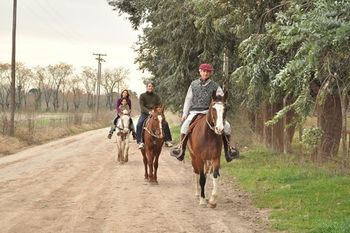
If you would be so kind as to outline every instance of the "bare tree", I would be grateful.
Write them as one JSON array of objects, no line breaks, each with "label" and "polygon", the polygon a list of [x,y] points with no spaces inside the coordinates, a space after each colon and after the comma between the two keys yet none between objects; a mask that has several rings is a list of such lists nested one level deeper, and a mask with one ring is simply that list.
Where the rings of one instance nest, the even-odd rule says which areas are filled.
[{"label": "bare tree", "polygon": [[60,89],[64,82],[64,81],[73,71],[72,65],[71,65],[64,63],[58,63],[60,64],[53,65],[49,65],[48,67],[48,71],[53,82],[54,91],[53,96],[53,103],[54,111],[57,111],[59,107],[59,93]]},{"label": "bare tree", "polygon": [[36,111],[40,110],[41,106],[42,96],[44,88],[44,84],[45,76],[47,76],[47,71],[45,67],[42,67],[38,66],[34,68],[33,77],[33,84],[34,86],[31,92],[34,96],[35,108]]},{"label": "bare tree", "polygon": [[19,62],[17,63],[16,64],[16,76],[17,96],[17,103],[16,101],[17,109],[20,110],[22,108],[23,100],[26,107],[26,94],[28,91],[30,80],[32,78],[33,74],[32,70],[25,65],[24,63]]},{"label": "bare tree", "polygon": [[4,110],[9,108],[10,87],[11,77],[11,65],[7,63],[2,63],[4,64],[0,64],[0,101],[1,109]]},{"label": "bare tree", "polygon": [[70,89],[73,95],[73,103],[75,112],[77,110],[78,110],[81,103],[82,96],[83,92],[82,87],[83,86],[82,77],[78,75],[74,75],[72,79],[70,79]]},{"label": "bare tree", "polygon": [[102,85],[106,94],[106,105],[107,107],[108,105],[111,110],[115,107],[113,106],[114,100],[114,99],[113,92],[114,94],[116,87],[118,92],[120,92],[119,88],[124,87],[125,87],[125,80],[128,78],[129,72],[127,69],[121,68],[116,68],[112,70],[110,70],[106,69],[102,77]]},{"label": "bare tree", "polygon": [[49,111],[50,109],[50,101],[53,94],[54,82],[54,81],[51,77],[48,71],[48,67],[46,67],[41,70],[43,76],[42,77],[43,85],[42,92],[44,96],[45,104],[46,108],[45,111]]},{"label": "bare tree", "polygon": [[96,74],[97,73],[96,69],[94,69],[90,67],[83,67],[83,70],[81,74],[81,77],[84,84],[86,95],[87,93],[87,106],[89,110],[92,110],[94,107],[94,91],[96,88],[96,83],[97,79]]}]

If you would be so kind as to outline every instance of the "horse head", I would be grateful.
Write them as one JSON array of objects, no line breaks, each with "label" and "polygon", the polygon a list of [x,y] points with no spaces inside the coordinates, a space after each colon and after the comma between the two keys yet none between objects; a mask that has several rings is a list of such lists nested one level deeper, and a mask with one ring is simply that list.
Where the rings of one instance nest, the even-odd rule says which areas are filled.
[{"label": "horse head", "polygon": [[163,138],[164,137],[163,133],[162,124],[165,119],[163,106],[155,106],[152,110],[149,121],[149,128],[152,129],[153,135],[159,138]]},{"label": "horse head", "polygon": [[120,133],[124,135],[127,135],[130,131],[129,127],[130,119],[130,112],[126,110],[124,110],[121,114],[116,126],[119,131],[118,133]]},{"label": "horse head", "polygon": [[223,133],[224,129],[224,123],[226,116],[226,105],[227,95],[228,95],[227,91],[222,95],[218,95],[215,90],[214,92],[213,90],[211,102],[209,108],[207,118],[207,122],[209,126],[216,134],[220,135]]}]

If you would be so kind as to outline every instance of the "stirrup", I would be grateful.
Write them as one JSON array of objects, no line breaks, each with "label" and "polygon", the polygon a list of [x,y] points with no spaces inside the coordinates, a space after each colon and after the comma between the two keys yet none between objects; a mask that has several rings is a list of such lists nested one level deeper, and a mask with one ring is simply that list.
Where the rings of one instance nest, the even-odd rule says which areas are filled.
[{"label": "stirrup", "polygon": [[183,153],[182,147],[176,147],[171,149],[170,150],[170,155],[176,158],[181,161],[182,161],[184,156],[183,157],[184,151]]},{"label": "stirrup", "polygon": [[144,147],[144,143],[140,142],[142,143],[139,143],[138,148],[139,149],[143,149]]},{"label": "stirrup", "polygon": [[227,162],[229,162],[233,160],[234,159],[238,159],[240,157],[240,153],[238,149],[234,147],[229,147],[227,152],[225,152],[225,158]]}]

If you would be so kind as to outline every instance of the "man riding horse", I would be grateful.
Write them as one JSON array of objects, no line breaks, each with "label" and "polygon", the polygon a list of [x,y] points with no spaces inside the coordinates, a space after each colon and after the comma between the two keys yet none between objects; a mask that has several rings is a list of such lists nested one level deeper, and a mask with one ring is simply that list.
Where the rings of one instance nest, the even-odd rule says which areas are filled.
[{"label": "man riding horse", "polygon": [[[161,104],[161,100],[159,96],[155,93],[154,94],[155,87],[154,83],[150,82],[149,81],[146,85],[147,90],[146,92],[141,94],[139,100],[141,112],[141,114],[138,120],[136,134],[137,143],[139,146],[137,147],[141,150],[144,146],[142,135],[144,123],[145,121],[153,110],[154,106],[160,106]],[[171,142],[172,140],[171,134],[168,123],[165,120],[163,123],[163,127],[165,139],[165,145],[169,147],[173,146]]]},{"label": "man riding horse", "polygon": [[[224,95],[222,88],[214,81],[210,79],[211,72],[214,70],[211,64],[201,64],[199,67],[200,78],[193,81],[188,89],[185,100],[183,110],[181,132],[181,141],[179,147],[171,150],[171,155],[182,161],[184,158],[188,136],[188,132],[189,126],[193,119],[197,114],[204,113],[204,114],[208,111],[213,91],[216,91],[217,95]],[[230,124],[225,120],[223,139],[224,148],[226,161],[229,162],[238,157],[239,153],[237,149],[230,146],[231,130]]]}]

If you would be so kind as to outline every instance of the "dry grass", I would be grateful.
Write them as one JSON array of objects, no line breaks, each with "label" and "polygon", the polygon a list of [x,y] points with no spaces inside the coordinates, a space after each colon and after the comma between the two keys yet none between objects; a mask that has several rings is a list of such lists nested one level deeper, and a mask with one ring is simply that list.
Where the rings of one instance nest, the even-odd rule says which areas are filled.
[{"label": "dry grass", "polygon": [[110,117],[110,113],[103,113],[98,122],[92,119],[83,120],[83,114],[65,114],[62,118],[61,113],[60,118],[54,117],[51,113],[47,118],[36,115],[29,115],[20,121],[16,122],[15,137],[10,137],[0,133],[0,156],[12,154],[26,147],[33,145],[39,145],[49,141],[80,133],[86,131],[105,127],[109,125],[111,120]]},{"label": "dry grass", "polygon": [[1,135],[0,136],[0,156],[10,154],[26,146],[28,146],[29,145],[25,142],[13,137],[9,137]]}]

